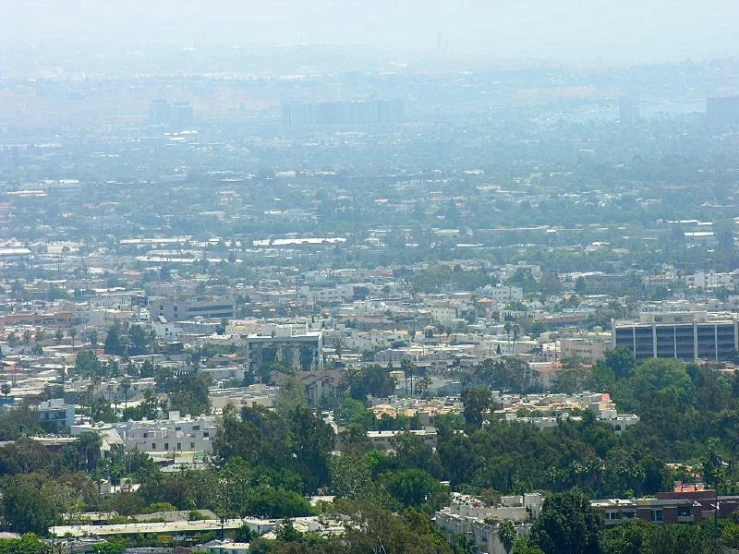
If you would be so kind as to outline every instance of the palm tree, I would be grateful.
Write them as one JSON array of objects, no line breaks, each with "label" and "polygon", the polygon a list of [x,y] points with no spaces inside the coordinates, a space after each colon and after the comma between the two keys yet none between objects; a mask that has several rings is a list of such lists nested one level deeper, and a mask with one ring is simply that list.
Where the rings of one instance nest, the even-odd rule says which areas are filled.
[{"label": "palm tree", "polygon": [[84,468],[88,471],[94,471],[97,465],[100,456],[101,440],[100,436],[95,432],[84,432],[79,436],[78,443],[78,451],[81,457],[84,461]]},{"label": "palm tree", "polygon": [[404,358],[401,362],[401,369],[403,372],[406,379],[406,393],[408,393],[407,381],[410,377],[410,396],[413,397],[413,376],[416,368],[410,359]]},{"label": "palm tree", "polygon": [[69,329],[68,334],[71,340],[71,345],[74,350],[75,343],[75,339],[77,334],[77,331],[75,327],[73,327]]},{"label": "palm tree", "polygon": [[506,353],[510,354],[510,347],[511,337],[512,325],[510,322],[506,322],[504,326],[504,329],[507,335],[508,345],[508,352]]},{"label": "palm tree", "polygon": [[122,380],[121,385],[121,390],[123,391],[125,407],[127,407],[128,395],[131,385],[131,379],[128,377],[126,377]]},{"label": "palm tree", "polygon": [[417,390],[419,390],[421,398],[425,398],[431,383],[431,379],[427,376],[425,376],[421,379],[420,379],[417,385]]},{"label": "palm tree", "polygon": [[338,337],[335,341],[334,346],[337,357],[338,357],[338,361],[341,362],[342,357],[343,345],[344,347],[343,341],[341,337]]},{"label": "palm tree", "polygon": [[3,383],[0,387],[0,393],[2,393],[6,400],[11,391],[11,385],[8,383]]}]

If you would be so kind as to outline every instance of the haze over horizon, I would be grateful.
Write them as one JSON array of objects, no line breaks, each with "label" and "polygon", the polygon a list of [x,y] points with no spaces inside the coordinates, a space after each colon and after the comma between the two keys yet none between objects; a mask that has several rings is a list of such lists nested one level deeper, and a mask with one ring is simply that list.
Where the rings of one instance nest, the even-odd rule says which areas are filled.
[{"label": "haze over horizon", "polygon": [[609,0],[568,0],[554,5],[547,0],[496,1],[470,0],[443,2],[436,0],[377,1],[344,0],[219,0],[207,3],[200,0],[132,0],[128,2],[94,2],[87,0],[6,0],[0,4],[0,29],[5,41],[74,40],[103,44],[114,42],[178,44],[184,46],[219,44],[265,44],[350,46],[421,51],[436,51],[439,32],[442,51],[457,55],[483,54],[504,58],[541,58],[569,60],[602,59],[618,62],[650,62],[739,57],[739,3],[733,0],[709,0],[699,3],[694,0],[625,0],[617,4]]}]

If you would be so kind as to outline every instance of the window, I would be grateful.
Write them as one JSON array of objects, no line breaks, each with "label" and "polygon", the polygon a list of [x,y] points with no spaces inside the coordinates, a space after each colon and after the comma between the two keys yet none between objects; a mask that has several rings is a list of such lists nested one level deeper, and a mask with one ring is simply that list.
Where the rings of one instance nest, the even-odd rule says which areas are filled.
[{"label": "window", "polygon": [[692,515],[691,508],[688,506],[678,506],[677,511],[677,516],[680,517],[688,517]]},{"label": "window", "polygon": [[635,519],[636,517],[636,512],[632,510],[628,510],[621,513],[624,519]]},{"label": "window", "polygon": [[190,443],[190,448],[194,450],[195,448],[195,443],[193,442]]},{"label": "window", "polygon": [[148,438],[148,432],[144,432],[143,434],[143,438],[145,439]]},{"label": "window", "polygon": [[663,522],[663,510],[661,509],[652,509],[651,514],[651,521],[654,522]]},{"label": "window", "polygon": [[181,426],[176,426],[175,429],[175,431],[181,431]]},{"label": "window", "polygon": [[193,431],[197,431],[200,430],[200,425],[193,425]]},{"label": "window", "polygon": [[609,512],[608,515],[608,519],[611,520],[620,520],[621,518],[621,514],[618,512]]},{"label": "window", "polygon": [[181,451],[182,450],[182,446],[180,442],[178,442],[176,448],[176,449]]},{"label": "window", "polygon": [[203,434],[204,438],[208,438],[209,436],[209,432],[204,432]]},{"label": "window", "polygon": [[164,450],[169,450],[169,443],[165,442],[164,445]]},{"label": "window", "polygon": [[157,446],[156,447],[156,443],[152,443],[152,450],[156,450]]}]

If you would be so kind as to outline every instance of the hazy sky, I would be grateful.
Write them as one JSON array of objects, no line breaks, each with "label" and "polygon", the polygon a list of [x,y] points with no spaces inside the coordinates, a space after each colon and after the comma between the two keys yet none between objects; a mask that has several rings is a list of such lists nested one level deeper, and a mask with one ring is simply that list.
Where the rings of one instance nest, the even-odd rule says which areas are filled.
[{"label": "hazy sky", "polygon": [[428,51],[436,48],[437,32],[441,32],[443,48],[456,53],[482,52],[502,57],[538,57],[572,59],[602,58],[633,61],[739,56],[739,0],[330,0],[0,0],[0,32],[5,39],[74,38],[89,41],[163,42],[190,45],[214,43],[301,43],[372,46],[384,49],[409,48]]}]

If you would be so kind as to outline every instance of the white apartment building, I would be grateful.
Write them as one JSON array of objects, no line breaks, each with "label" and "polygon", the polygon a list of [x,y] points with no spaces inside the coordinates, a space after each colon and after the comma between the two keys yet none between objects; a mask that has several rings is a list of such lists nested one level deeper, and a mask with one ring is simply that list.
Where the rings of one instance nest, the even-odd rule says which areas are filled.
[{"label": "white apartment building", "polygon": [[479,294],[499,304],[521,301],[523,298],[523,289],[519,287],[500,285],[495,286],[486,286],[479,290]]},{"label": "white apartment building", "polygon": [[115,425],[125,445],[126,451],[143,451],[151,454],[156,453],[179,452],[196,452],[211,453],[213,441],[216,435],[217,429],[216,418],[212,416],[201,416],[194,418],[187,416],[181,417],[179,412],[170,410],[168,419],[152,421],[148,420],[124,422]]},{"label": "white apartment building", "polygon": [[543,496],[537,493],[525,494],[521,496],[502,496],[500,505],[494,506],[487,506],[478,498],[453,492],[451,505],[435,513],[434,521],[437,526],[451,534],[462,534],[472,539],[481,551],[490,554],[508,554],[498,535],[500,522],[507,520],[513,522],[516,532],[520,536],[526,534],[530,528],[532,522],[540,515],[543,503]]},{"label": "white apartment building", "polygon": [[724,287],[732,288],[735,282],[739,277],[739,272],[709,272],[699,271],[691,275],[685,276],[685,281],[688,286],[692,288],[699,288],[708,289]]},{"label": "white apartment building", "polygon": [[64,399],[61,398],[57,399],[53,399],[39,403],[37,409],[39,416],[39,421],[43,424],[55,424],[62,425],[66,427],[70,427],[74,424],[75,412],[74,405],[65,403]]},{"label": "white apartment building", "polygon": [[335,287],[319,288],[313,288],[305,286],[300,288],[298,298],[307,304],[326,303],[339,303],[351,301],[354,297],[354,289],[353,285],[340,285]]}]

